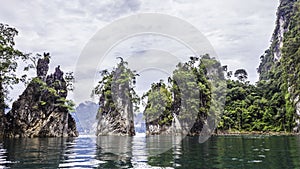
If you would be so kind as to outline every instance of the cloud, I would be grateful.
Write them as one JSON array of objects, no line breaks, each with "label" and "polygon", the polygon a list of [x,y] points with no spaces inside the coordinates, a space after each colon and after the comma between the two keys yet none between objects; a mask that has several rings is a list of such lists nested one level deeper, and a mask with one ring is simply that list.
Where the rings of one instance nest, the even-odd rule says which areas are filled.
[{"label": "cloud", "polygon": [[[28,53],[32,53],[48,51],[52,54],[51,71],[59,64],[68,71],[73,70],[79,56],[82,50],[90,38],[99,30],[118,18],[141,12],[151,12],[167,14],[178,17],[191,23],[205,35],[214,47],[222,64],[228,65],[229,69],[234,70],[238,68],[245,68],[248,72],[250,81],[255,82],[258,76],[256,72],[259,62],[259,57],[268,47],[272,32],[275,26],[276,10],[278,5],[278,1],[268,1],[254,0],[250,1],[232,0],[220,1],[222,0],[167,0],[163,1],[159,0],[119,0],[113,1],[109,0],[93,1],[73,0],[75,1],[44,1],[40,0],[24,1],[11,0],[4,3],[0,6],[0,21],[15,27],[19,30],[19,35],[16,39],[17,48]],[[137,53],[143,54],[145,46],[157,43],[158,47],[167,45],[154,41],[150,42],[146,40],[142,45],[136,43],[131,49]],[[173,45],[174,49],[168,49],[166,50],[177,51],[183,55],[189,53],[183,51],[175,45]],[[120,48],[119,54],[125,52],[126,48]],[[119,27],[121,32],[123,27]]]},{"label": "cloud", "polygon": [[80,4],[81,8],[85,9],[86,12],[87,10],[90,17],[94,17],[103,21],[111,21],[121,16],[126,15],[139,10],[141,3],[139,0],[117,0],[113,1],[109,0],[104,0],[91,2],[87,2],[83,0],[80,0]]}]

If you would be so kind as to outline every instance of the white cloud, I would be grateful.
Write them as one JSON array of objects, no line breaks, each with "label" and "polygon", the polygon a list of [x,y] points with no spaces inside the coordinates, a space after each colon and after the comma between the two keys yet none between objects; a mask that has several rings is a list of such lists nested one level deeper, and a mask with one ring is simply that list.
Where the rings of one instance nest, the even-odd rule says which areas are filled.
[{"label": "white cloud", "polygon": [[158,0],[122,0],[112,1],[108,0],[94,1],[87,2],[82,0],[68,1],[45,1],[39,0],[25,1],[9,0],[0,6],[0,21],[15,27],[19,30],[19,36],[16,38],[17,48],[26,52],[40,52],[49,51],[53,57],[51,65],[52,71],[59,63],[63,69],[70,70],[74,70],[74,66],[81,51],[90,38],[100,29],[114,20],[132,14],[142,12],[156,12],[176,16],[191,23],[201,31],[208,38],[218,54],[222,64],[228,64],[230,69],[245,68],[248,72],[250,81],[255,82],[257,79],[256,69],[259,63],[259,56],[268,48],[275,22],[275,15],[278,2],[274,1],[268,1],[254,0],[250,1],[232,0],[168,0],[164,1]]}]

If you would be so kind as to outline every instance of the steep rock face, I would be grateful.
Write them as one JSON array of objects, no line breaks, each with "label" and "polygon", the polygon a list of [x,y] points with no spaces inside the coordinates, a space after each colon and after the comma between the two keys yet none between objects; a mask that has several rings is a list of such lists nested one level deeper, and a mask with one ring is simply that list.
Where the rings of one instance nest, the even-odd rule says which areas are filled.
[{"label": "steep rock face", "polygon": [[294,107],[295,111],[294,113],[295,115],[294,120],[295,118],[296,127],[294,128],[294,132],[300,132],[300,99],[299,101],[300,93],[300,78],[299,80],[300,72],[300,59],[299,61],[300,55],[300,28],[299,30],[300,22],[300,1],[296,1],[294,4],[293,8],[293,12],[291,16],[289,27],[289,31],[285,34],[284,39],[282,50],[283,56],[282,61],[286,71],[287,76],[288,92],[289,90],[290,99]]},{"label": "steep rock face", "polygon": [[[289,95],[288,99],[290,100],[294,109],[293,112],[293,117],[295,122],[295,126],[293,129],[294,132],[300,132],[300,103],[299,99],[300,91],[300,82],[299,78],[300,72],[299,68],[300,66],[300,62],[299,58],[300,54],[299,52],[300,48],[300,39],[299,41],[300,32],[299,28],[300,22],[300,2],[296,0],[292,0],[287,3],[292,7],[283,9],[284,13],[283,14],[288,20],[284,23],[287,25],[287,29],[284,33],[282,45],[278,47],[280,47],[281,58],[279,61],[284,69],[284,76],[286,77],[287,91]],[[286,2],[282,1],[281,3]],[[280,15],[277,16],[280,17]]]},{"label": "steep rock face", "polygon": [[[0,92],[0,137],[2,137],[4,133],[4,130],[5,126],[4,128],[5,120],[4,116],[5,114],[5,110],[6,104],[5,106],[4,97],[6,97],[2,94],[1,93],[3,92]],[[0,91],[4,90],[3,89],[1,82],[0,85]]]},{"label": "steep rock face", "polygon": [[43,59],[39,59],[37,69],[38,77],[34,78],[29,84],[18,100],[13,103],[12,108],[5,116],[6,118],[5,135],[8,137],[65,137],[69,136],[72,137],[78,136],[78,132],[76,130],[76,125],[74,120],[70,114],[69,114],[67,106],[65,105],[67,93],[67,86],[63,77],[63,73],[58,66],[56,69],[55,73],[47,76],[49,60],[48,56],[46,54]]},{"label": "steep rock face", "polygon": [[274,60],[277,61],[282,57],[281,49],[283,46],[284,33],[285,33],[289,30],[290,18],[293,13],[293,7],[296,0],[281,0],[280,5],[277,12],[276,28],[275,28],[273,36],[274,46],[273,50],[274,54]]},{"label": "steep rock face", "polygon": [[[146,135],[179,135],[184,134],[184,135],[188,134],[190,135],[194,135],[199,134],[196,132],[200,132],[202,128],[198,129],[200,130],[195,132],[190,130],[191,126],[188,126],[186,131],[182,126],[186,126],[188,125],[184,125],[182,121],[179,121],[176,114],[173,114],[172,118],[170,122],[166,123],[157,122],[157,119],[156,121],[146,122]],[[158,120],[159,119],[164,118],[163,116],[159,116]]]},{"label": "steep rock face", "polygon": [[99,109],[96,117],[98,121],[96,136],[115,135],[119,136],[123,135],[127,135],[131,136],[135,135],[133,113],[133,89],[131,84],[134,76],[130,69],[126,68],[126,63],[122,61],[118,65],[116,69],[111,72],[111,73],[104,77],[102,81],[104,86],[100,90]]},{"label": "steep rock face", "polygon": [[[281,0],[278,8],[277,15],[276,26],[273,34],[271,46],[270,47],[261,58],[261,62],[259,66],[258,71],[260,75],[260,80],[265,81],[269,83],[275,83],[279,86],[277,90],[282,92],[280,93],[285,93],[285,104],[282,108],[288,112],[292,112],[292,117],[295,123],[295,125],[293,129],[295,132],[300,131],[300,103],[299,99],[300,89],[299,83],[300,85],[299,77],[300,73],[299,68],[300,65],[299,56],[300,42],[298,37],[300,36],[299,26],[300,24],[300,2],[296,0]],[[291,101],[292,106],[289,105]]]},{"label": "steep rock face", "polygon": [[260,75],[260,80],[268,80],[272,66],[273,66],[279,61],[282,56],[282,52],[281,49],[283,46],[284,35],[287,31],[288,33],[290,23],[291,15],[293,15],[293,8],[296,1],[297,0],[281,0],[277,12],[276,27],[275,27],[271,41],[271,45],[269,49],[265,51],[265,53],[260,57],[261,61],[261,62],[258,68],[258,72]]}]

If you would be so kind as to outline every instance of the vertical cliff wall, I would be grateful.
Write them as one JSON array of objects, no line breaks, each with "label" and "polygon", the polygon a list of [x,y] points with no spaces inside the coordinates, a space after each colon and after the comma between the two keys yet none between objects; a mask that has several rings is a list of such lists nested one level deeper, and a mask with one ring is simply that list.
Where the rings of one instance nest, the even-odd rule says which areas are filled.
[{"label": "vertical cliff wall", "polygon": [[131,136],[135,135],[133,113],[134,106],[133,105],[134,101],[135,93],[133,89],[133,83],[135,75],[131,70],[126,67],[127,63],[122,60],[121,61],[114,70],[110,74],[106,71],[104,72],[102,80],[99,83],[100,85],[96,87],[96,94],[100,95],[99,104],[99,108],[97,116],[98,123],[97,127],[96,136],[111,135],[116,135],[118,136],[123,135],[127,135]]},{"label": "vertical cliff wall", "polygon": [[270,85],[276,86],[277,93],[283,97],[285,103],[281,104],[286,116],[292,119],[295,123],[293,131],[300,131],[300,102],[299,98],[300,92],[300,79],[299,81],[300,74],[300,43],[300,2],[296,0],[281,0],[278,8],[277,15],[276,26],[273,34],[272,41],[271,45],[269,49],[265,51],[265,54],[261,56],[261,62],[258,68],[258,72],[260,75],[260,83],[266,83]]},{"label": "vertical cliff wall", "polygon": [[294,12],[294,5],[297,0],[280,0],[280,4],[277,11],[277,16],[275,28],[272,36],[270,48],[267,50],[265,52],[260,58],[261,62],[258,68],[258,72],[260,75],[260,80],[266,80],[270,78],[270,72],[273,66],[279,61],[282,56],[281,48],[283,47],[284,33],[288,32],[291,18]]}]

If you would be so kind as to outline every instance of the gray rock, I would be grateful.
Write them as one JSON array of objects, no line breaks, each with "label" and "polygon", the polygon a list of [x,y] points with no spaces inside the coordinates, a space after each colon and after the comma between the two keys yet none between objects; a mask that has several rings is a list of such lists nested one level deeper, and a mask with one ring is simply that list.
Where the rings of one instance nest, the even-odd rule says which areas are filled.
[{"label": "gray rock", "polygon": [[36,70],[37,68],[37,77],[42,78],[40,79],[45,80],[45,79],[47,75],[47,73],[49,69],[49,65],[50,61],[49,58],[50,54],[48,53],[44,53],[44,58],[39,58],[38,60]]},{"label": "gray rock", "polygon": [[124,71],[124,67],[120,66],[116,70],[113,74],[113,78],[112,82],[111,87],[112,88],[110,97],[113,99],[107,99],[104,94],[100,96],[99,103],[99,110],[97,116],[98,123],[97,128],[96,135],[98,136],[113,135],[118,136],[127,135],[131,136],[135,135],[134,125],[133,112],[133,104],[131,100],[130,93],[130,87],[129,83],[122,83],[119,81],[123,80],[121,75]]},{"label": "gray rock", "polygon": [[[46,66],[45,61],[38,61],[38,77],[34,78],[29,84],[23,93],[19,96],[18,100],[13,103],[12,108],[5,116],[6,121],[5,128],[5,136],[8,137],[75,137],[79,135],[76,129],[76,124],[73,118],[69,113],[68,109],[65,104],[65,100],[67,96],[67,86],[65,81],[62,76],[58,76],[54,74],[44,77],[48,66]],[[59,69],[59,75],[62,75],[62,73]]]}]

